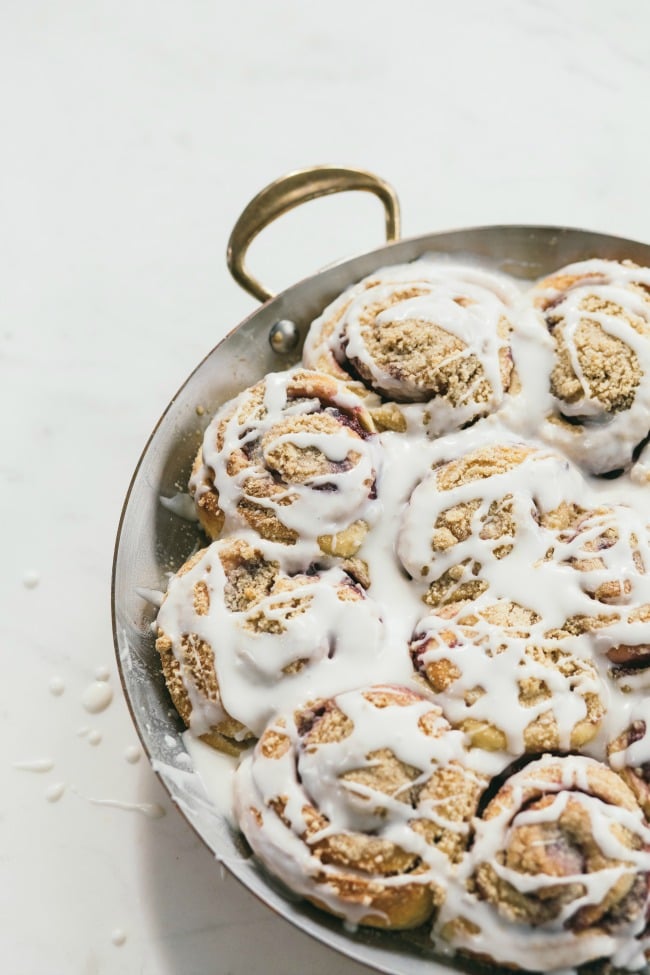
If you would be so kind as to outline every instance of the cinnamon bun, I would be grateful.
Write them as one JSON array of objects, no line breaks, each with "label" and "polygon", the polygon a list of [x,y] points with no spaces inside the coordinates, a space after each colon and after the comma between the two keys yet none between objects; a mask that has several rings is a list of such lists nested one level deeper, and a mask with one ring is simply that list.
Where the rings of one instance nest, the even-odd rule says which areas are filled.
[{"label": "cinnamon bun", "polygon": [[316,551],[346,558],[355,554],[373,520],[379,460],[373,421],[360,399],[333,377],[300,368],[283,373],[271,374],[227,404],[217,414],[208,427],[190,481],[190,491],[196,502],[199,521],[211,537],[250,527],[263,538],[306,550],[307,564]]},{"label": "cinnamon bun", "polygon": [[636,447],[646,438],[650,428],[650,270],[630,263],[592,259],[567,266],[538,283],[532,293],[533,302],[552,340],[554,357],[549,382],[553,403],[553,413],[543,427],[543,435],[592,473],[601,474],[630,467]]},{"label": "cinnamon bun", "polygon": [[383,627],[377,606],[340,567],[291,575],[282,570],[278,557],[278,545],[229,537],[194,555],[171,581],[157,617],[157,647],[170,694],[179,713],[189,728],[216,748],[231,751],[260,733],[275,710],[300,704],[306,697],[365,682],[368,673],[381,667]]},{"label": "cinnamon bun", "polygon": [[650,566],[650,536],[646,524],[631,507],[619,504],[587,509],[574,505],[564,509],[565,522],[555,531],[555,540],[547,555],[565,572],[561,584],[571,595],[572,614],[553,632],[559,635],[586,636],[594,655],[604,655],[612,664],[611,675],[625,683],[644,681],[645,672],[650,665],[650,636],[647,629],[650,618],[650,578],[646,568]]},{"label": "cinnamon bun", "polygon": [[482,599],[459,611],[449,620],[433,614],[419,622],[410,647],[415,666],[435,695],[435,699],[452,725],[467,732],[473,747],[490,751],[503,750],[515,756],[555,749],[567,750],[581,748],[596,736],[605,714],[605,693],[598,671],[590,659],[578,656],[564,641],[545,639],[543,622],[538,613],[504,600],[493,603]]},{"label": "cinnamon bun", "polygon": [[385,268],[358,283],[333,302],[311,326],[303,353],[306,365],[332,373],[342,380],[353,377],[369,390],[398,403],[428,403],[423,422],[431,437],[455,429],[497,409],[513,380],[513,364],[509,340],[516,292],[503,277],[470,267],[420,260],[411,264]]},{"label": "cinnamon bun", "polygon": [[437,925],[437,935],[453,947],[492,964],[543,972],[580,965],[598,959],[609,959],[615,967],[642,967],[644,960],[641,939],[646,925],[650,871],[650,830],[631,790],[613,771],[592,759],[576,756],[561,758],[546,756],[507,779],[476,822],[475,843],[453,890],[449,891]]},{"label": "cinnamon bun", "polygon": [[275,719],[263,734],[252,755],[244,760],[236,773],[235,792],[238,817],[245,836],[262,863],[292,889],[324,909],[357,924],[395,929],[415,927],[428,920],[444,901],[446,880],[454,864],[460,862],[469,839],[469,825],[486,780],[466,765],[464,735],[451,729],[436,706],[411,689],[395,686],[374,686],[336,695]]}]

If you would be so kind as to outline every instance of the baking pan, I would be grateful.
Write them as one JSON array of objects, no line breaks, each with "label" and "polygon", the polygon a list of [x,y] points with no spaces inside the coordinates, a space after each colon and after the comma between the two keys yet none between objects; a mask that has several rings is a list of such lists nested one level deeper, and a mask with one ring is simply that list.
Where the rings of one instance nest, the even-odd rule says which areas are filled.
[{"label": "baking pan", "polygon": [[[208,796],[181,738],[184,728],[171,703],[161,671],[152,628],[156,608],[146,597],[146,590],[165,591],[168,578],[205,539],[198,526],[161,504],[160,498],[172,498],[186,490],[191,465],[209,419],[220,405],[271,371],[282,370],[298,362],[309,323],[346,287],[383,266],[408,262],[427,254],[474,260],[527,282],[562,266],[595,256],[620,260],[625,258],[650,266],[650,245],[580,229],[540,226],[488,226],[435,233],[399,241],[399,205],[394,189],[373,174],[343,167],[321,166],[291,173],[262,190],[243,211],[230,237],[227,262],[236,280],[265,303],[204,357],[170,401],[144,448],[127,492],[117,533],[112,580],[112,609],[114,640],[123,690],[145,751],[174,803],[210,850],[249,890],[292,924],[347,955],[390,975],[438,975],[455,968],[466,971],[477,967],[464,960],[439,960],[432,954],[427,931],[400,933],[366,929],[346,930],[341,922],[295,898],[258,865],[242,838]],[[387,245],[330,267],[273,296],[250,272],[245,260],[249,244],[266,225],[291,208],[316,197],[351,190],[374,193],[385,207]]]}]

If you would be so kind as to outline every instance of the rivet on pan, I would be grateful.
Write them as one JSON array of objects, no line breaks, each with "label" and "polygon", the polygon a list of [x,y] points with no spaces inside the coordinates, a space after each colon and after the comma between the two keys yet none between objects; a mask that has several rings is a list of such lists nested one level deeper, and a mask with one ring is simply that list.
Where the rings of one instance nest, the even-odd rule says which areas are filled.
[{"label": "rivet on pan", "polygon": [[273,351],[279,354],[287,353],[294,349],[298,343],[299,337],[298,329],[295,323],[289,320],[280,320],[271,327],[269,335],[269,341]]}]

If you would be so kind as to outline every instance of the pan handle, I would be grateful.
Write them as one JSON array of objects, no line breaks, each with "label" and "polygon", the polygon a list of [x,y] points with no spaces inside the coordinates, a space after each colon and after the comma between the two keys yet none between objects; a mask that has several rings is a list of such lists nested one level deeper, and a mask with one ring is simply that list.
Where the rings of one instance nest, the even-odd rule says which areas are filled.
[{"label": "pan handle", "polygon": [[248,248],[255,237],[268,225],[283,214],[300,205],[313,199],[335,193],[355,190],[371,192],[382,201],[385,212],[386,238],[389,242],[398,239],[400,234],[400,210],[398,198],[393,188],[379,177],[367,171],[339,166],[324,165],[294,171],[274,181],[259,192],[249,203],[238,218],[229,239],[227,251],[227,265],[234,279],[254,297],[264,302],[275,296],[248,271],[245,261]]}]

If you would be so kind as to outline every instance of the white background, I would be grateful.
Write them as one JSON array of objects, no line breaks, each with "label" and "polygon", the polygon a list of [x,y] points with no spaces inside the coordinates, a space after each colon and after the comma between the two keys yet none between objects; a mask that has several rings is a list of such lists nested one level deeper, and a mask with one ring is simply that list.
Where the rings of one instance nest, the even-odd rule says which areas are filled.
[{"label": "white background", "polygon": [[[650,241],[648,108],[650,7],[644,0],[490,0],[355,2],[140,0],[132,2],[4,0],[0,21],[0,357],[2,549],[1,577],[0,949],[3,970],[12,975],[215,975],[360,973],[365,971],[274,918],[232,879],[227,880],[164,794],[145,758],[129,765],[124,750],[136,743],[113,663],[108,594],[112,549],[122,500],[142,446],[164,406],[196,362],[255,305],[229,278],[223,257],[230,228],[251,195],[285,171],[324,161],[370,168],[394,184],[401,196],[406,236],[465,225],[508,222],[569,224]],[[332,260],[375,246],[382,238],[382,214],[372,198],[345,197],[312,203],[266,233],[250,254],[256,270],[276,290]],[[114,701],[102,714],[88,715],[81,694],[102,667],[109,669]],[[89,799],[159,804],[167,814],[157,819]],[[14,765],[38,759],[54,763],[49,772],[27,772]],[[47,802],[46,791],[56,783],[66,787],[58,803]],[[49,691],[54,676],[64,685],[61,697]],[[120,947],[111,940],[117,928],[127,939]]]}]

